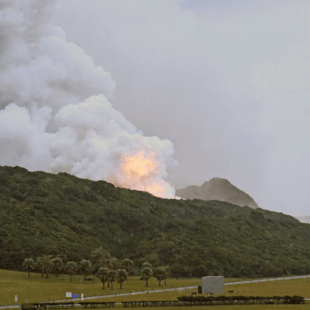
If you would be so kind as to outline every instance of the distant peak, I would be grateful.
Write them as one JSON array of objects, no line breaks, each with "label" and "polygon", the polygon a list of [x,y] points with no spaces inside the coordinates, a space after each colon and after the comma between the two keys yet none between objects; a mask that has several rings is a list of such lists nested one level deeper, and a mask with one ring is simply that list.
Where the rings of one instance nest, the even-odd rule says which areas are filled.
[{"label": "distant peak", "polygon": [[187,199],[215,200],[224,201],[241,206],[247,206],[254,209],[259,207],[258,206],[255,201],[249,195],[238,188],[232,184],[229,180],[223,178],[215,177],[205,182],[200,186],[189,186],[185,188],[176,191],[176,195],[182,198]]},{"label": "distant peak", "polygon": [[232,185],[229,181],[229,180],[223,178],[215,177],[213,178],[208,181],[204,182],[201,186],[202,187],[213,185]]},{"label": "distant peak", "polygon": [[223,178],[215,177],[211,179],[208,181],[213,183],[218,182],[225,183],[223,182],[231,184],[229,180]]}]

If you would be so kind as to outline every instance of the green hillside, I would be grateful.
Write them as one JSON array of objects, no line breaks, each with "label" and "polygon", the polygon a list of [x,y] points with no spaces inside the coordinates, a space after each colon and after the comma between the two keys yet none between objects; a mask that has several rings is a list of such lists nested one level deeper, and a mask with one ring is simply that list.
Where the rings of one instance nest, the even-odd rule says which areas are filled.
[{"label": "green hillside", "polygon": [[157,198],[147,193],[117,188],[104,181],[91,181],[82,179],[63,173],[57,175],[40,172],[29,172],[25,169],[17,167],[0,167],[0,268],[9,269],[20,269],[24,259],[30,257],[35,258],[44,254],[67,254],[70,260],[79,261],[84,258],[89,259],[91,251],[101,246],[119,259],[128,258],[133,259],[138,267],[146,260],[155,265],[170,265],[173,273],[185,276],[215,275],[220,274],[230,277],[277,276],[281,275],[310,273],[310,225],[301,223],[293,217],[278,213],[257,209],[236,206],[225,202],[193,200],[172,200]]}]

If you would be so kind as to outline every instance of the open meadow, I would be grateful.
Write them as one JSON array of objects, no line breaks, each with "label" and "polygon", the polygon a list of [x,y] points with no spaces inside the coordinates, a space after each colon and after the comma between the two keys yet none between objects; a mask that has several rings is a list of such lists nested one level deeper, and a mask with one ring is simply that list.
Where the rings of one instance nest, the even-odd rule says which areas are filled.
[{"label": "open meadow", "polygon": [[[54,300],[64,300],[66,291],[79,294],[83,293],[84,297],[136,292],[140,291],[155,290],[159,289],[158,282],[153,278],[149,280],[149,287],[145,288],[145,281],[141,281],[139,277],[130,277],[123,285],[123,289],[120,291],[118,283],[114,283],[114,289],[106,288],[102,290],[102,283],[93,275],[94,281],[90,281],[84,282],[82,275],[72,276],[72,283],[68,275],[59,275],[56,279],[55,275],[50,275],[49,279],[42,278],[40,274],[32,273],[29,280],[26,274],[28,273],[4,270],[0,270],[0,305],[7,305]],[[234,285],[225,286],[225,295],[230,296],[236,295],[253,296],[273,296],[298,295],[306,298],[310,298],[310,279],[306,278],[302,279],[275,281]],[[176,291],[169,291],[157,293],[147,293],[135,295],[108,297],[90,300],[88,301],[110,301],[117,302],[128,301],[175,300],[179,297],[186,295],[188,296],[197,291],[195,288],[190,290]],[[168,278],[166,286],[162,286],[163,289],[176,287],[201,285],[201,279],[177,279]],[[310,309],[310,304],[303,305],[250,305],[251,310],[278,309]],[[245,309],[245,305],[235,306],[229,306],[229,309]],[[225,279],[225,282],[232,282],[239,279]],[[217,310],[224,306],[212,306],[212,309]],[[179,310],[187,309],[195,307],[178,307]],[[18,295],[18,302],[14,302],[14,295]],[[168,310],[171,307],[164,307]]]},{"label": "open meadow", "polygon": [[66,299],[66,292],[70,292],[79,294],[79,296],[83,293],[84,297],[134,292],[140,291],[153,290],[161,288],[169,288],[187,286],[196,286],[201,284],[201,280],[196,278],[188,279],[181,279],[177,280],[173,278],[167,278],[167,285],[159,287],[158,283],[155,278],[150,278],[148,288],[145,287],[145,281],[140,280],[140,277],[129,277],[128,280],[123,283],[123,290],[119,289],[119,283],[115,282],[113,291],[109,288],[102,289],[102,284],[96,276],[91,276],[95,281],[83,281],[83,275],[78,275],[72,276],[72,283],[70,280],[69,276],[61,274],[57,278],[54,274],[49,275],[49,279],[42,278],[40,273],[32,273],[29,280],[26,272],[21,272],[4,270],[0,270],[0,306],[3,305],[14,304],[14,296],[18,294],[18,304],[26,302],[40,302],[42,301]]},{"label": "open meadow", "polygon": [[[295,280],[288,280],[253,283],[225,286],[225,290],[224,295],[229,296],[270,296],[283,296],[287,295],[289,296],[298,295],[306,298],[310,298],[310,279],[297,279]],[[143,301],[170,300],[175,300],[179,297],[186,295],[191,295],[195,290],[186,290],[184,291],[173,291],[140,295],[122,296],[118,297],[98,299],[102,301],[113,301],[117,302],[128,301],[135,301],[139,300]],[[289,309],[310,309],[310,303],[307,302],[303,305],[249,305],[251,310],[280,309],[286,310]],[[245,305],[236,306],[229,306],[229,309],[233,310],[242,309],[246,309]],[[223,309],[223,306],[212,306],[212,310]],[[199,307],[178,307],[179,310],[192,308],[199,309]],[[225,282],[234,282],[230,279],[225,279]],[[176,307],[165,307],[166,310],[171,309]],[[233,293],[228,292],[233,290]]]}]

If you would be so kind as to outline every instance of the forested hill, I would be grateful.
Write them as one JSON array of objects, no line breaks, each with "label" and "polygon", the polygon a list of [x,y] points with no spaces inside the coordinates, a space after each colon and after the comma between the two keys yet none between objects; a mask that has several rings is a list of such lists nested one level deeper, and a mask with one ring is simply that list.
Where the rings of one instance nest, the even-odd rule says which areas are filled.
[{"label": "forested hill", "polygon": [[56,175],[40,172],[28,172],[25,168],[0,167],[0,268],[9,268],[20,269],[24,258],[35,258],[44,254],[67,254],[70,260],[79,261],[84,258],[88,259],[92,250],[101,246],[119,259],[128,258],[133,259],[138,266],[146,260],[155,265],[169,265],[173,273],[186,276],[216,275],[220,274],[228,277],[253,276],[277,276],[281,275],[310,273],[310,225],[301,223],[292,217],[279,213],[239,206],[217,201],[185,200],[169,200],[157,198],[147,193],[117,188],[107,182],[83,180],[64,173]]}]

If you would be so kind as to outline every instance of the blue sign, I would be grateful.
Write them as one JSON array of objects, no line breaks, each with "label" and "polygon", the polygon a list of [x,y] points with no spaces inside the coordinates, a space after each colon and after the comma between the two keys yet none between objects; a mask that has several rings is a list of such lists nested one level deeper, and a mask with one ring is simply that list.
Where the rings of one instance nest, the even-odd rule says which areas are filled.
[{"label": "blue sign", "polygon": [[72,298],[78,298],[78,294],[73,294]]}]

